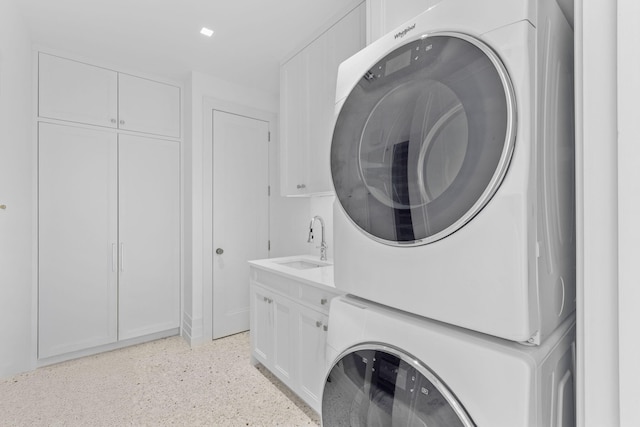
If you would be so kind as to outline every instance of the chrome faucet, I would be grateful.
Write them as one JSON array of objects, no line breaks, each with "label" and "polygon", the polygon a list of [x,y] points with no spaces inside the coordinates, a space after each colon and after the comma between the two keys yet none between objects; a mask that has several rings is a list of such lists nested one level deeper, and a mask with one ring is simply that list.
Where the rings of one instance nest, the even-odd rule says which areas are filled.
[{"label": "chrome faucet", "polygon": [[320,255],[320,260],[325,261],[327,260],[327,245],[325,239],[325,225],[324,221],[320,215],[315,215],[311,220],[309,227],[308,243],[310,243],[314,240],[313,229],[315,221],[318,220],[321,225],[321,234]]}]

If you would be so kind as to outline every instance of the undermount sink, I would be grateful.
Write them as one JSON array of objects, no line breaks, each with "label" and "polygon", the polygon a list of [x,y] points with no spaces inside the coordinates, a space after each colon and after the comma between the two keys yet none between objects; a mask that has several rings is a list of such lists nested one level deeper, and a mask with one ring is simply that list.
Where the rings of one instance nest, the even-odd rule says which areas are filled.
[{"label": "undermount sink", "polygon": [[311,261],[307,260],[293,260],[295,261],[290,261],[279,263],[281,265],[292,268],[302,270],[323,267],[329,265],[324,263]]}]

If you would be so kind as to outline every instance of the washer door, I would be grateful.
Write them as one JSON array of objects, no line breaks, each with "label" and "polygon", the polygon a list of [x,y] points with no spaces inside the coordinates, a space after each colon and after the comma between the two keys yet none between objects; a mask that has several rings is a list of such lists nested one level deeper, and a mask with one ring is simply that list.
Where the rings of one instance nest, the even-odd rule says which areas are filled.
[{"label": "washer door", "polygon": [[451,391],[425,366],[414,358],[388,346],[374,345],[361,345],[347,351],[340,356],[327,377],[322,398],[322,424],[326,427],[373,427],[414,426],[437,427],[467,427],[475,425],[460,403],[456,399]]},{"label": "washer door", "polygon": [[511,83],[504,67],[495,53],[479,40],[459,33],[437,33],[406,44],[384,57],[362,77],[346,99],[337,118],[331,148],[331,169],[335,191],[342,208],[357,227],[376,240],[393,245],[417,245],[436,241],[458,230],[483,208],[498,188],[506,172],[511,156],[515,139],[515,102]]}]

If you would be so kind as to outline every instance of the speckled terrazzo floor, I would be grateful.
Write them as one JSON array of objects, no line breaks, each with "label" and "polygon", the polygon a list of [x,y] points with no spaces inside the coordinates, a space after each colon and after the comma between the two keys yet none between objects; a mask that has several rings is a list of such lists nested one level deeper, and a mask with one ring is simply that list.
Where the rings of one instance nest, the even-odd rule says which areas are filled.
[{"label": "speckled terrazzo floor", "polygon": [[271,426],[314,426],[319,424],[318,416],[261,366],[258,370],[249,363],[249,334],[243,333],[208,343],[192,349],[181,337],[173,337],[42,368],[0,381],[0,426]]}]

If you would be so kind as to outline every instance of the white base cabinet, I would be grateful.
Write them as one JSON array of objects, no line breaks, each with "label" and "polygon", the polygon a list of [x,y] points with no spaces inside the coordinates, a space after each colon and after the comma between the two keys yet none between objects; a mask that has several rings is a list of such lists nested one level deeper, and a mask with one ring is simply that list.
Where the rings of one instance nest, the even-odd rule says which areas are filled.
[{"label": "white base cabinet", "polygon": [[294,357],[290,350],[295,336],[294,322],[294,308],[289,300],[258,285],[252,287],[251,294],[253,305],[252,313],[254,313],[251,330],[252,338],[255,339],[254,355],[257,360],[275,374],[284,384],[291,384],[294,376],[292,361]]},{"label": "white base cabinet", "polygon": [[[329,361],[326,360],[325,349],[328,326],[328,317],[325,313],[300,306],[297,315],[297,355],[296,360],[300,361],[297,368],[297,375],[298,395],[320,413],[322,388],[324,384],[325,367]],[[316,367],[323,367],[321,370]]]},{"label": "white base cabinet", "polygon": [[251,265],[251,357],[254,364],[259,363],[268,369],[312,408],[319,413],[321,409],[321,395],[327,363],[325,356],[325,347],[328,328],[328,313],[330,300],[341,293],[334,288],[301,280],[296,280],[265,269],[258,268]]}]

